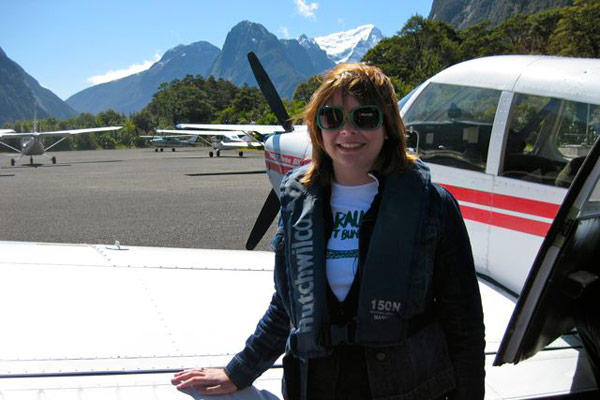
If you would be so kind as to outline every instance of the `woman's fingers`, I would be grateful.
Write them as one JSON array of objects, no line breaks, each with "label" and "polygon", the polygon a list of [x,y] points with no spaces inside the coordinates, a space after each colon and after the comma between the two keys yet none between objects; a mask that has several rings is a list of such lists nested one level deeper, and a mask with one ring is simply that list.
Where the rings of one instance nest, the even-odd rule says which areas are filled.
[{"label": "woman's fingers", "polygon": [[225,394],[233,392],[237,390],[237,388],[231,381],[223,369],[217,368],[211,368],[207,369],[203,368],[194,369],[181,371],[175,374],[171,380],[172,384],[176,385],[177,389],[183,389],[194,388],[201,394]]}]

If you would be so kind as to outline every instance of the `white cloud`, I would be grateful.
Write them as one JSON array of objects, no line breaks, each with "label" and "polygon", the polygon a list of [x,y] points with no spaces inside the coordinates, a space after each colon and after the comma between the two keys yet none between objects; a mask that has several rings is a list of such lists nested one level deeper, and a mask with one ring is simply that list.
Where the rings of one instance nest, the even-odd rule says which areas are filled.
[{"label": "white cloud", "polygon": [[148,60],[143,62],[139,64],[134,64],[127,67],[123,69],[117,70],[113,70],[109,71],[102,75],[97,75],[87,78],[88,82],[94,85],[104,83],[125,77],[148,69],[156,62],[160,59],[160,54],[155,53],[153,60]]},{"label": "white cloud", "polygon": [[288,39],[289,39],[290,35],[289,33],[289,29],[287,27],[283,26],[284,27],[280,27],[279,30],[280,31],[283,38]]},{"label": "white cloud", "polygon": [[314,11],[315,11],[319,8],[319,4],[315,2],[309,3],[306,2],[306,0],[294,0],[295,4],[296,4],[297,10],[302,16],[312,19],[316,18],[315,17]]}]

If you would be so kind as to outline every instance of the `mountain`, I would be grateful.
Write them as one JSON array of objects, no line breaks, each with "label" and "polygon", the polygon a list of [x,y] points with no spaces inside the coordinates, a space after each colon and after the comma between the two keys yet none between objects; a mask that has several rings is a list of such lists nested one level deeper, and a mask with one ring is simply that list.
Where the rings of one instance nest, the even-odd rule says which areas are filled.
[{"label": "mountain", "polygon": [[316,70],[322,71],[327,70],[331,68],[335,65],[334,61],[330,59],[326,52],[320,47],[314,39],[309,38],[305,35],[301,35],[297,40],[300,45],[305,49],[312,62]]},{"label": "mountain", "polygon": [[52,117],[59,119],[65,119],[78,114],[57,96],[49,90],[43,87],[32,77],[28,74],[16,63],[6,56],[4,51],[0,47],[0,125],[6,122],[20,120],[31,120],[34,116],[34,104],[37,104],[37,117],[41,119]]},{"label": "mountain", "polygon": [[519,13],[532,14],[554,7],[568,6],[573,4],[573,0],[433,0],[429,18],[449,23],[460,29],[476,24],[484,20],[490,20],[495,25]]},{"label": "mountain", "polygon": [[[238,85],[258,86],[247,61],[247,53],[252,50],[256,53],[279,93],[283,98],[291,98],[297,85],[345,60],[357,61],[382,38],[381,32],[372,25],[367,25],[348,31],[312,39],[302,35],[297,39],[279,39],[260,24],[242,20],[228,32],[222,51],[207,42],[197,42],[187,46],[180,45],[166,52],[164,56],[148,70],[117,80],[91,87],[79,92],[67,99],[67,103],[77,110],[95,113],[111,108],[126,114],[140,110],[148,104],[161,83],[190,74],[226,79]],[[320,39],[328,48],[321,47]]]},{"label": "mountain", "polygon": [[82,112],[98,113],[107,109],[113,109],[121,113],[128,114],[141,110],[151,101],[152,97],[162,82],[168,82],[177,78],[181,79],[189,74],[207,77],[210,68],[220,51],[217,47],[205,41],[200,41],[187,45],[180,45],[167,51],[158,62],[154,64],[147,70],[113,81],[93,86],[77,93],[66,100],[69,105],[75,109]]},{"label": "mountain", "polygon": [[383,37],[381,31],[372,25],[363,25],[351,30],[318,37],[314,39],[320,48],[325,51],[330,59],[336,63],[345,62],[359,62],[369,49],[375,46]]},{"label": "mountain", "polygon": [[280,95],[287,98],[291,97],[297,84],[307,79],[310,68],[310,60],[304,49],[291,43],[280,40],[263,26],[259,24],[246,21],[242,21],[233,27],[227,36],[221,52],[212,66],[211,74],[217,78],[227,79],[237,85],[258,86],[249,66],[246,55],[250,51],[255,52],[272,80]]}]

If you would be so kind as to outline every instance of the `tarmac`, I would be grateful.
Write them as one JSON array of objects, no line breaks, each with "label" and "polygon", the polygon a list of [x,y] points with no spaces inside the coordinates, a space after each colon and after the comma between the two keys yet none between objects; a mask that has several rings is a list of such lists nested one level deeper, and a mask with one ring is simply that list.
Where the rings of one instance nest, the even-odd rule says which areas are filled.
[{"label": "tarmac", "polygon": [[[66,243],[112,244],[117,240],[124,245],[190,248],[243,249],[252,226],[271,188],[267,176],[262,152],[244,152],[244,157],[239,157],[236,151],[222,151],[220,157],[209,158],[208,148],[195,147],[155,152],[153,148],[54,152],[34,157],[34,166],[29,165],[29,157],[21,158],[14,167],[10,166],[11,153],[0,153],[0,240]],[[256,250],[270,250],[269,242],[277,227],[275,221],[259,244]],[[53,156],[58,159],[55,165],[49,158]]]}]

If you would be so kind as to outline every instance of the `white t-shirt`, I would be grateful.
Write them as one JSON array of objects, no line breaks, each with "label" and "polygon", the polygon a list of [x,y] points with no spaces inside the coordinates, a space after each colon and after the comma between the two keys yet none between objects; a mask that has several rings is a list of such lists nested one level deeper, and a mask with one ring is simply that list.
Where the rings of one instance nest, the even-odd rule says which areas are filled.
[{"label": "white t-shirt", "polygon": [[331,202],[331,207],[333,218],[333,229],[327,245],[326,264],[326,273],[329,285],[339,301],[344,301],[352,285],[359,264],[359,229],[362,218],[369,208],[378,191],[378,180],[372,176],[374,182],[353,186],[348,186],[332,183]]}]

